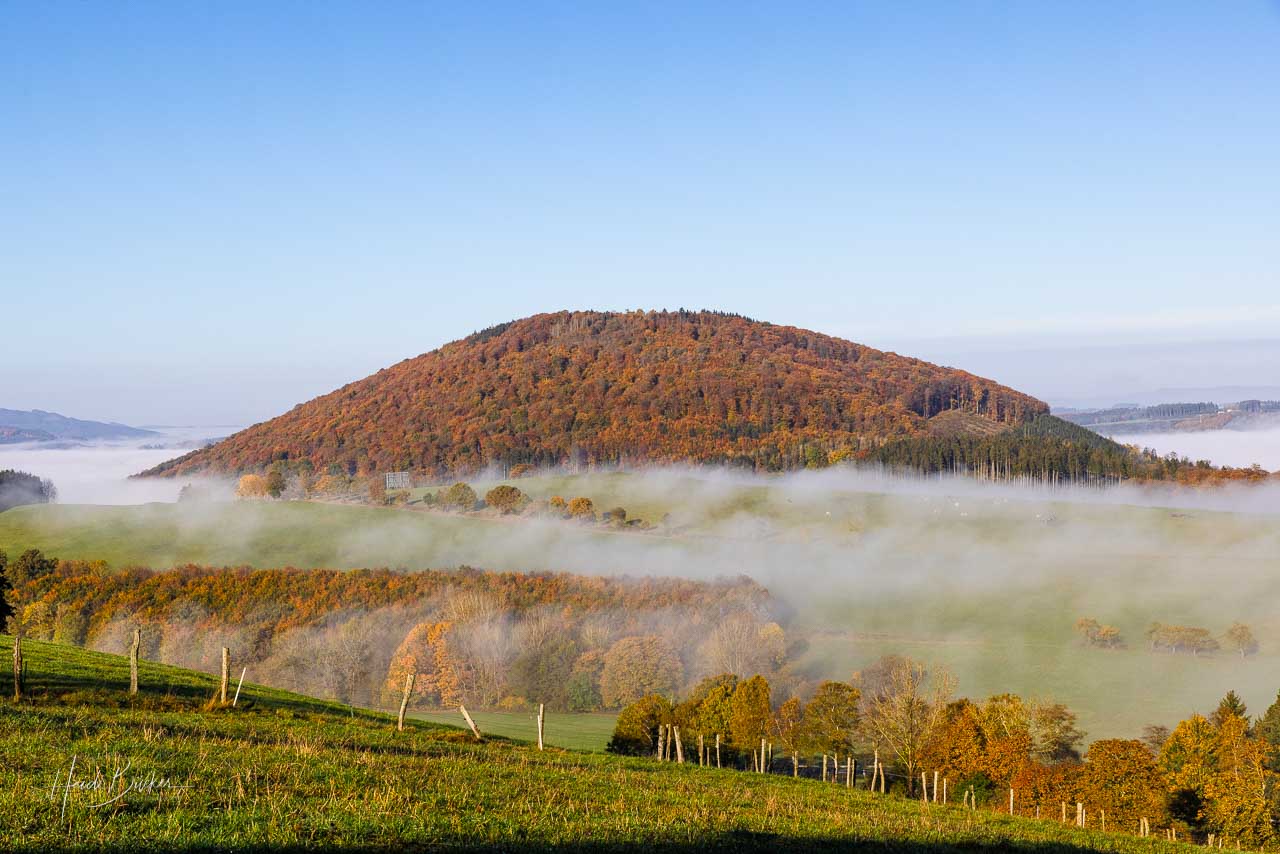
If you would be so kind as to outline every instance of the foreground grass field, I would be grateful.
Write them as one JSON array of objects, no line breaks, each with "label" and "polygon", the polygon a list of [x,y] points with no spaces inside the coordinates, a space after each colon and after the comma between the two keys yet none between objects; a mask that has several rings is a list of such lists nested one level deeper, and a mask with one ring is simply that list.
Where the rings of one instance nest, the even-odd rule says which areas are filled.
[{"label": "foreground grass field", "polygon": [[[612,713],[590,713],[586,714],[548,713],[544,728],[544,745],[597,753],[604,750],[613,733],[617,715]],[[536,712],[513,712],[490,711],[471,713],[481,731],[520,742],[537,743]],[[455,726],[461,725],[462,719],[458,710],[440,710],[413,713],[412,717],[419,720]]]},{"label": "foreground grass field", "polygon": [[[33,546],[57,556],[105,559],[116,567],[138,564],[161,568],[188,561],[217,565],[442,568],[464,564],[499,570],[559,570],[592,574],[673,575],[702,578],[745,573],[764,583],[787,608],[790,625],[813,638],[798,664],[812,679],[845,678],[885,653],[903,653],[952,668],[969,697],[1008,692],[1069,703],[1090,738],[1135,737],[1147,723],[1171,725],[1193,710],[1209,711],[1228,688],[1238,691],[1257,714],[1275,699],[1280,651],[1280,616],[1270,604],[1280,598],[1280,516],[1148,506],[1101,494],[1056,501],[1052,495],[962,484],[856,484],[825,474],[750,481],[670,472],[655,474],[547,475],[516,482],[531,495],[590,495],[599,511],[618,504],[652,522],[671,515],[659,531],[637,533],[566,522],[298,502],[114,507],[59,506],[22,507],[0,514],[0,548],[12,554]],[[1143,630],[1153,621],[1206,626],[1217,635],[1238,619],[1252,626],[1261,650],[1245,660],[1226,652],[1210,657],[1152,655],[1145,649]],[[1129,642],[1124,651],[1082,649],[1072,627],[1084,615],[1118,627]]]},{"label": "foreground grass field", "polygon": [[[1184,846],[950,806],[931,806],[812,781],[674,765],[488,740],[479,744],[461,730],[415,721],[405,733],[396,733],[389,719],[254,686],[244,708],[201,710],[215,685],[208,675],[144,666],[142,695],[132,700],[124,693],[128,665],[120,658],[47,644],[27,643],[30,700],[0,703],[0,851],[529,850],[614,851],[648,850],[833,851],[864,845],[919,851],[1009,850],[1033,852],[1190,850]],[[0,636],[0,660],[8,660],[11,640]]]}]

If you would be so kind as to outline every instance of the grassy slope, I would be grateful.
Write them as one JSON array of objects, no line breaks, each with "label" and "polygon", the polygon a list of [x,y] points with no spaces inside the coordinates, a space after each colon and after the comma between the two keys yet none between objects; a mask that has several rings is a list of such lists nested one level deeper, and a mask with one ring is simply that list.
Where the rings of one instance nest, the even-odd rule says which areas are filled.
[{"label": "grassy slope", "polygon": [[[668,533],[620,533],[555,522],[543,523],[360,507],[297,503],[195,507],[164,505],[119,508],[21,507],[0,515],[0,548],[12,553],[32,545],[63,557],[105,558],[116,566],[137,563],[163,567],[182,560],[222,564],[342,566],[448,566],[463,562],[487,568],[712,575],[748,571],[796,606],[795,620],[821,631],[802,663],[814,677],[843,677],[886,652],[902,652],[953,667],[963,693],[976,697],[1006,691],[1061,700],[1078,711],[1089,738],[1132,737],[1147,723],[1172,724],[1194,710],[1209,711],[1228,688],[1240,691],[1255,713],[1275,699],[1280,620],[1270,605],[1280,594],[1280,529],[1275,518],[1204,512],[1175,514],[1160,508],[886,494],[806,488],[804,479],[767,484],[601,474],[584,476],[542,476],[517,482],[535,497],[589,495],[602,510],[618,503],[642,518],[674,517]],[[1225,654],[1210,659],[1151,655],[1142,648],[1142,631],[1152,619],[1225,629],[1236,618],[1254,625],[1263,653],[1244,662]],[[1118,625],[1133,645],[1122,653],[1080,649],[1070,626],[1082,615]]]},{"label": "grassy slope", "polygon": [[[612,736],[617,716],[612,713],[574,714],[547,712],[544,728],[544,741],[546,745],[582,751],[602,752]],[[536,712],[478,711],[471,713],[481,731],[513,740],[536,743]],[[416,719],[450,725],[461,725],[462,719],[458,710],[420,711],[412,715]]]},{"label": "grassy slope", "polygon": [[[459,730],[416,722],[401,734],[383,716],[350,714],[328,704],[254,688],[252,705],[238,710],[199,711],[200,702],[214,690],[211,677],[149,666],[143,672],[143,695],[132,703],[118,688],[127,669],[124,659],[46,644],[28,643],[31,700],[0,703],[0,847],[7,851],[283,850],[564,849],[587,851],[729,849],[740,851],[829,850],[867,843],[912,850],[1139,851],[1174,848],[1167,843],[943,806],[928,806],[821,783],[562,751],[494,741],[477,744]],[[154,774],[182,788],[158,793],[132,792],[114,807],[91,807],[106,796],[94,791],[72,791],[64,801],[50,794],[57,774],[65,775],[74,756],[80,781],[128,764],[126,779],[137,784]],[[0,661],[9,658],[9,638],[0,638]]]}]

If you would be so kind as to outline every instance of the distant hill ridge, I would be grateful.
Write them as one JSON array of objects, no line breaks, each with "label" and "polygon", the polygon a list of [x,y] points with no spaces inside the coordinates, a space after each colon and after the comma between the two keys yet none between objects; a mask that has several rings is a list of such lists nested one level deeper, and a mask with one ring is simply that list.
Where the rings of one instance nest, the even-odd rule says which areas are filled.
[{"label": "distant hill ridge", "polygon": [[683,310],[618,313],[585,311],[542,314],[501,324],[388,368],[143,474],[171,476],[202,472],[233,473],[258,470],[277,460],[308,460],[318,471],[335,466],[351,474],[406,469],[438,473],[473,471],[490,465],[557,464],[725,463],[769,470],[796,468],[832,450],[873,448],[895,439],[930,435],[931,419],[947,413],[946,431],[985,433],[1015,426],[1048,411],[1046,403],[984,378],[806,330],[716,312]]},{"label": "distant hill ridge", "polygon": [[159,435],[154,431],[137,428],[113,422],[101,422],[77,419],[41,410],[24,411],[7,409],[0,409],[0,441],[94,440],[109,439],[138,438]]}]

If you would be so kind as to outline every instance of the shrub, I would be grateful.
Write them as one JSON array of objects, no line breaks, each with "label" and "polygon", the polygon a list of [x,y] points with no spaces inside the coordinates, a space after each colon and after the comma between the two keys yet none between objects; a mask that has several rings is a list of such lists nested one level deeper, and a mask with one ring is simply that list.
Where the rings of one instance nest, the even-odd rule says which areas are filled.
[{"label": "shrub", "polygon": [[509,476],[513,479],[518,479],[527,476],[532,473],[534,469],[533,466],[527,463],[522,463],[514,466],[510,469]]},{"label": "shrub", "polygon": [[595,515],[593,502],[589,498],[583,497],[575,497],[568,504],[568,512],[573,518],[595,520]]},{"label": "shrub", "polygon": [[439,504],[445,507],[467,510],[474,509],[477,503],[477,497],[475,492],[466,482],[458,482],[442,492],[438,497]]},{"label": "shrub", "polygon": [[520,490],[508,485],[499,485],[489,490],[485,496],[485,505],[494,508],[504,514],[520,513],[531,500]]},{"label": "shrub", "polygon": [[658,727],[672,722],[672,709],[670,703],[661,695],[651,694],[640,698],[623,709],[616,722],[613,735],[606,748],[608,752],[626,755],[648,755],[656,749]]}]

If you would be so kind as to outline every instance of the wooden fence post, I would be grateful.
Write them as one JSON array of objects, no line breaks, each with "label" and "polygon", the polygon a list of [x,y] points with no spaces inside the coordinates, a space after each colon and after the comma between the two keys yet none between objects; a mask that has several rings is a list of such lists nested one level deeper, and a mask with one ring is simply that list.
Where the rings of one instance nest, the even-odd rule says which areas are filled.
[{"label": "wooden fence post", "polygon": [[943,779],[943,797],[942,801],[944,804],[948,803],[948,786],[949,780],[945,776]]},{"label": "wooden fence post", "polygon": [[23,674],[24,666],[22,650],[22,637],[20,631],[13,636],[13,697],[16,702],[22,700],[23,684]]},{"label": "wooden fence post", "polygon": [[408,704],[412,693],[416,677],[415,673],[411,671],[407,674],[402,694],[402,701],[399,708],[397,723],[397,731],[403,731],[405,718]]},{"label": "wooden fence post", "polygon": [[703,734],[699,731],[698,738],[699,767],[705,767],[706,763],[706,757]]},{"label": "wooden fence post", "polygon": [[1066,802],[1061,802],[1061,823],[1065,824],[1066,820],[1066,810],[1067,806]]},{"label": "wooden fence post", "polygon": [[715,742],[716,764],[717,769],[721,768],[721,735],[717,732]]},{"label": "wooden fence post", "polygon": [[927,804],[929,800],[929,796],[927,776],[925,772],[921,772],[922,792],[922,801]]},{"label": "wooden fence post", "polygon": [[540,703],[537,718],[537,742],[539,751],[544,750],[544,733],[545,711],[545,704]]},{"label": "wooden fence post", "polygon": [[222,646],[221,656],[220,703],[224,705],[227,703],[230,667],[229,648]]},{"label": "wooden fence post", "polygon": [[938,803],[939,797],[938,789],[939,777],[939,773],[936,769],[933,774],[933,783],[932,800],[934,803]]},{"label": "wooden fence post", "polygon": [[675,744],[675,749],[677,761],[678,764],[684,764],[683,746],[679,728],[677,725],[673,730],[673,736]]},{"label": "wooden fence post", "polygon": [[1011,816],[1014,815],[1015,810],[1014,801],[1014,789],[1011,787],[1009,791],[1009,813]]},{"label": "wooden fence post", "polygon": [[825,782],[827,781],[827,755],[824,753],[822,756],[822,781]]},{"label": "wooden fence post", "polygon": [[465,720],[477,741],[482,741],[483,738],[474,721],[465,708],[465,706],[460,705],[460,711]]},{"label": "wooden fence post", "polygon": [[760,769],[761,773],[766,773],[766,768],[765,764],[766,760],[766,743],[764,738],[761,738],[760,753],[761,768]]},{"label": "wooden fence post", "polygon": [[139,689],[139,662],[138,662],[140,646],[140,629],[135,627],[130,648],[130,685],[129,694],[136,695]]},{"label": "wooden fence post", "polygon": [[854,776],[856,772],[856,761],[851,754],[847,756],[846,765],[846,788],[851,788],[853,785]]}]

